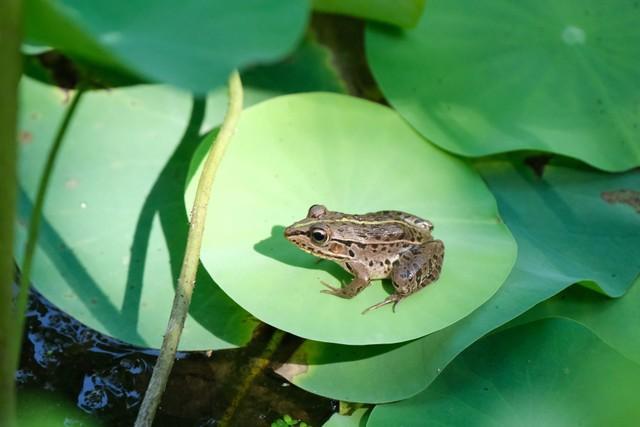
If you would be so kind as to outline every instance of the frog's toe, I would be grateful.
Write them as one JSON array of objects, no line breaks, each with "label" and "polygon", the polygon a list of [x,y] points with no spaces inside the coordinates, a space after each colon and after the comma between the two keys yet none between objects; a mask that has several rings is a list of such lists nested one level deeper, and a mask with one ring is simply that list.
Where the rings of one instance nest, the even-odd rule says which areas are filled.
[{"label": "frog's toe", "polygon": [[395,314],[395,308],[398,303],[402,300],[403,296],[396,294],[392,294],[382,301],[369,307],[362,312],[363,315],[370,311],[377,309],[386,305],[392,303],[392,310]]},{"label": "frog's toe", "polygon": [[320,281],[320,283],[324,286],[328,288],[328,290],[323,290],[320,292],[326,293],[341,292],[342,290],[341,288],[337,288],[333,286],[332,286],[327,283],[323,281]]},{"label": "frog's toe", "polygon": [[337,288],[330,285],[323,281],[320,281],[322,285],[328,288],[320,291],[322,293],[324,293],[337,296],[343,296],[343,291],[341,288]]},{"label": "frog's toe", "polygon": [[335,289],[334,287],[334,290],[322,290],[319,292],[323,293],[336,296],[347,299],[351,298],[353,296],[346,293],[341,289]]},{"label": "frog's toe", "polygon": [[321,281],[321,282],[324,286],[328,288],[329,289],[321,290],[320,292],[336,296],[347,299],[352,298],[354,295],[342,288],[337,288],[330,285],[326,283]]},{"label": "frog's toe", "polygon": [[327,294],[341,297],[343,296],[340,291],[341,290],[322,290],[319,292]]}]

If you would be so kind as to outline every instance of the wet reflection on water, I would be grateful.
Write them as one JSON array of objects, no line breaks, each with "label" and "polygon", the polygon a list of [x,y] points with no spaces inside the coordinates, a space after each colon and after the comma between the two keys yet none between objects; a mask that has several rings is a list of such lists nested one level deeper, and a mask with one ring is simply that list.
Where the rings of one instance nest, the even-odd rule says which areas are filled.
[{"label": "wet reflection on water", "polygon": [[[86,413],[91,414],[106,425],[123,426],[132,425],[154,365],[158,351],[135,347],[96,332],[61,311],[36,291],[31,291],[26,318],[26,327],[20,368],[16,375],[20,390],[45,390],[67,397]],[[179,352],[154,426],[180,425],[213,426],[235,394],[236,380],[245,370],[251,358],[258,356],[271,335],[272,328],[260,327],[250,345],[245,348],[215,352]],[[321,425],[336,408],[335,402],[298,389],[268,369],[257,378],[237,413],[239,418],[234,419],[234,425],[268,426],[285,413],[313,425]],[[275,364],[285,360],[300,343],[299,338],[288,336],[274,357]]]}]

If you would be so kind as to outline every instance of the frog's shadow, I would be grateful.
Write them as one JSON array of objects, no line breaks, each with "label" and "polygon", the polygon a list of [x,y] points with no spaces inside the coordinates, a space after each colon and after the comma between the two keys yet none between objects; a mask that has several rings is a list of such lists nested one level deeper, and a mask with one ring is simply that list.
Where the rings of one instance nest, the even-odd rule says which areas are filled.
[{"label": "frog's shadow", "polygon": [[270,236],[254,245],[254,249],[259,253],[275,260],[292,266],[324,271],[336,278],[342,284],[347,283],[351,280],[351,276],[337,264],[333,262],[320,262],[325,261],[303,251],[290,242],[285,239],[284,234],[285,227],[277,225],[272,227]]},{"label": "frog's shadow", "polygon": [[[354,278],[337,263],[321,259],[314,256],[303,251],[284,238],[284,226],[273,226],[271,230],[271,236],[265,239],[260,241],[253,246],[256,252],[280,262],[293,266],[316,270],[322,270],[335,277],[338,282],[343,285],[348,283]],[[393,286],[389,280],[383,280],[383,287],[389,294],[393,293]]]}]

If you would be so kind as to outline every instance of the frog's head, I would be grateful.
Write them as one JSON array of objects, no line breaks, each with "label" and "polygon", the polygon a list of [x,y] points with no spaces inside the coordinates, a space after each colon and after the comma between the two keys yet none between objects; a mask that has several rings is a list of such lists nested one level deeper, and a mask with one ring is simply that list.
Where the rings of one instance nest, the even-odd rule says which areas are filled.
[{"label": "frog's head", "polygon": [[332,229],[329,217],[329,212],[324,205],[314,205],[310,207],[306,218],[296,222],[285,229],[284,234],[285,238],[297,246],[304,251],[323,258],[330,259],[341,258],[344,251],[341,245],[337,245],[336,242],[332,242]]}]

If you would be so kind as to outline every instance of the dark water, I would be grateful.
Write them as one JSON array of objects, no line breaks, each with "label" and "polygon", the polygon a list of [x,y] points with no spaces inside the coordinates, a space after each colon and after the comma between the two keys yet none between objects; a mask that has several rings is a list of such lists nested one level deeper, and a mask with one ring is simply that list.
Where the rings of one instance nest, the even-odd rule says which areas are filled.
[{"label": "dark water", "polygon": [[[94,420],[105,426],[128,426],[133,424],[157,355],[157,351],[135,347],[103,335],[85,326],[57,308],[36,291],[32,290],[26,315],[26,324],[20,368],[17,375],[20,396],[36,390],[66,400],[81,410],[80,417],[71,415],[60,425],[79,426]],[[236,383],[246,372],[249,361],[260,354],[273,332],[269,326],[259,327],[250,344],[246,348],[213,352],[179,352],[154,425],[161,426],[215,426],[237,391]],[[336,402],[306,392],[290,384],[267,368],[256,378],[236,413],[231,425],[246,426],[267,426],[286,413],[313,426],[319,426],[336,410]],[[287,336],[273,357],[273,363],[284,360],[301,343],[297,337]]]}]

